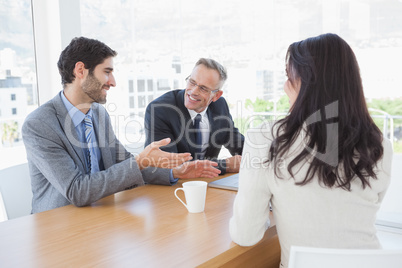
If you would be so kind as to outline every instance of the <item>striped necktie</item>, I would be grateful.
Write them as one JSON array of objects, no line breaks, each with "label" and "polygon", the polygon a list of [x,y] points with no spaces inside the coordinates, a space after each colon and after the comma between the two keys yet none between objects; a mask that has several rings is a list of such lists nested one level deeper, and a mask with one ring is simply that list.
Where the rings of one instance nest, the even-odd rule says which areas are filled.
[{"label": "striped necktie", "polygon": [[88,147],[87,154],[87,173],[91,173],[91,157],[93,145],[92,139],[93,131],[93,126],[91,116],[87,114],[84,119],[85,131],[85,139]]}]

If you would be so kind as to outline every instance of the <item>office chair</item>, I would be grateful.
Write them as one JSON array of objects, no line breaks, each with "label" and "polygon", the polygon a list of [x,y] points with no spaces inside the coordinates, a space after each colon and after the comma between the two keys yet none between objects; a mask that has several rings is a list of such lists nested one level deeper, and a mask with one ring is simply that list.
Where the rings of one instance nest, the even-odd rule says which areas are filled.
[{"label": "office chair", "polygon": [[0,212],[2,208],[4,206],[6,213],[6,217],[3,216],[3,220],[12,219],[30,214],[32,209],[32,193],[31,182],[29,173],[28,164],[24,162],[24,164],[17,165],[7,168],[0,170],[0,194],[3,200],[3,206],[0,203]]},{"label": "office chair", "polygon": [[0,222],[8,220],[7,212],[6,211],[3,200],[1,193],[0,191]]},{"label": "office chair", "polygon": [[288,268],[364,268],[402,268],[402,250],[363,249],[343,249],[321,248],[302,247],[292,246],[290,250],[289,264]]}]

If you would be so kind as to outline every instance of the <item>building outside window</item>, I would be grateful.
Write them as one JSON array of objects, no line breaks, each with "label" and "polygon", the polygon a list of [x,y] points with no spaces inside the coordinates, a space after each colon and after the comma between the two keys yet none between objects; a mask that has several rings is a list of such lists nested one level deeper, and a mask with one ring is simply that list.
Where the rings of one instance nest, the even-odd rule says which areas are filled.
[{"label": "building outside window", "polygon": [[0,33],[1,37],[0,46],[0,105],[1,109],[0,120],[0,133],[2,140],[0,144],[0,169],[6,168],[13,165],[26,162],[26,155],[21,136],[21,127],[26,116],[37,107],[37,94],[35,62],[32,21],[31,0],[18,0],[12,1],[0,0]]},{"label": "building outside window", "polygon": [[132,109],[135,108],[135,101],[134,96],[130,96],[130,100],[129,98],[130,103],[129,105],[131,109],[132,107]]},{"label": "building outside window", "polygon": [[129,93],[133,93],[134,91],[134,87],[133,80],[129,80],[128,83],[129,81]]},{"label": "building outside window", "polygon": [[147,82],[148,90],[149,92],[153,92],[154,88],[153,87],[153,80],[152,79],[148,79]]},{"label": "building outside window", "polygon": [[137,80],[137,91],[140,92],[144,92],[145,90],[145,80]]}]

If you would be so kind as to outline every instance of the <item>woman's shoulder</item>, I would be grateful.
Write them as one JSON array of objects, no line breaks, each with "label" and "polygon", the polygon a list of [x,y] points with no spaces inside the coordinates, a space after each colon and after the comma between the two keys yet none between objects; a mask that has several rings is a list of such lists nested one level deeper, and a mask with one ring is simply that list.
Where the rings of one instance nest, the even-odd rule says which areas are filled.
[{"label": "woman's shoulder", "polygon": [[392,156],[393,152],[393,148],[392,143],[388,138],[384,137],[383,138],[382,144],[384,149],[384,154],[391,154]]},{"label": "woman's shoulder", "polygon": [[383,148],[383,155],[381,160],[380,160],[382,163],[382,169],[389,174],[391,173],[391,169],[393,156],[393,148],[392,143],[389,139],[384,137],[382,142]]}]

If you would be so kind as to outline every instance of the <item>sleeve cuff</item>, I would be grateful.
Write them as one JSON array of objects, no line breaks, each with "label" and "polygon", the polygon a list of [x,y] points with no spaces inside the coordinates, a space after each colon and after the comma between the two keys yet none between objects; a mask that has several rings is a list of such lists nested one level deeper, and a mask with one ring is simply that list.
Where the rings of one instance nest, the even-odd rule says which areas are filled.
[{"label": "sleeve cuff", "polygon": [[219,159],[218,161],[217,159],[218,167],[218,169],[222,172],[218,175],[222,175],[226,174],[226,159]]},{"label": "sleeve cuff", "polygon": [[169,178],[171,185],[173,185],[177,183],[178,179],[179,178],[174,178],[173,175],[173,170],[171,169],[170,171]]}]

